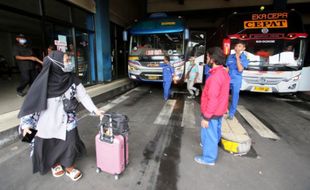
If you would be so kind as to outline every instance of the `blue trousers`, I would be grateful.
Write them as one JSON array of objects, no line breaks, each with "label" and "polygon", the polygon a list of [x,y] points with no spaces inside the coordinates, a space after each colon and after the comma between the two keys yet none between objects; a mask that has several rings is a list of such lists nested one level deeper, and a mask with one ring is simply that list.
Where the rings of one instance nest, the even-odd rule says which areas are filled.
[{"label": "blue trousers", "polygon": [[221,137],[222,117],[218,118],[209,120],[208,126],[210,127],[206,128],[201,127],[201,135],[202,151],[202,155],[203,161],[210,163],[214,163],[216,161],[218,154],[218,144],[221,138]]},{"label": "blue trousers", "polygon": [[164,95],[164,99],[167,100],[168,100],[168,99],[170,95],[170,91],[172,79],[170,78],[168,79],[164,79],[163,83]]},{"label": "blue trousers", "polygon": [[229,111],[229,116],[232,117],[233,117],[237,109],[238,102],[239,98],[239,95],[241,86],[241,82],[237,82],[235,83],[230,83],[230,87],[232,96],[232,99]]}]

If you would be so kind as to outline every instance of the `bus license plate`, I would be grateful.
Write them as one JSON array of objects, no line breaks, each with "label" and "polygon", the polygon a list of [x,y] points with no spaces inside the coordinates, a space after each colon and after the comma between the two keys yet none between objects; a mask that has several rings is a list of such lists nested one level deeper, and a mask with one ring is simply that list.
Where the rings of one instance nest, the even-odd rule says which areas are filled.
[{"label": "bus license plate", "polygon": [[269,87],[265,87],[255,86],[253,90],[253,91],[258,92],[269,92],[270,90],[270,88]]},{"label": "bus license plate", "polygon": [[158,76],[148,76],[148,79],[151,80],[157,80],[158,78]]}]

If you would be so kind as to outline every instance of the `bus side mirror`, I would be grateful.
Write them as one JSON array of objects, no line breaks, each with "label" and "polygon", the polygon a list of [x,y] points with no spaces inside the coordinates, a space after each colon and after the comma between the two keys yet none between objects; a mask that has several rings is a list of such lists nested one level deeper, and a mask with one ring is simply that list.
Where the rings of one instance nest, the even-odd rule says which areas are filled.
[{"label": "bus side mirror", "polygon": [[128,34],[126,30],[124,30],[123,33],[123,41],[127,41],[128,39]]},{"label": "bus side mirror", "polygon": [[184,31],[184,38],[185,40],[189,40],[189,29],[186,28]]}]

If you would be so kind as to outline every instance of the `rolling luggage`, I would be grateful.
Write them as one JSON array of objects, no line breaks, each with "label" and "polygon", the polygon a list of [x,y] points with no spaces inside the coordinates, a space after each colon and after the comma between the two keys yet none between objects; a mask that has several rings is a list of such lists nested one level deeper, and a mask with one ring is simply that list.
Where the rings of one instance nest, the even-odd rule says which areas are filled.
[{"label": "rolling luggage", "polygon": [[99,134],[97,134],[95,138],[96,148],[96,155],[97,173],[103,171],[108,173],[114,175],[116,180],[118,179],[120,174],[124,171],[128,163],[128,159],[129,155],[128,150],[128,132],[117,135],[113,134],[112,120],[112,116],[109,114],[105,114],[105,116],[109,117],[109,122],[100,122],[100,129]]}]

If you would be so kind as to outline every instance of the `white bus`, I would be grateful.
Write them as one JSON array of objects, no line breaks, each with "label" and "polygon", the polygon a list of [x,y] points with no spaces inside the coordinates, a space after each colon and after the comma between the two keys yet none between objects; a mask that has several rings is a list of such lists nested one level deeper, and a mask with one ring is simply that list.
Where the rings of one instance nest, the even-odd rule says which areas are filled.
[{"label": "white bus", "polygon": [[299,14],[294,11],[283,11],[275,12],[261,12],[242,14],[234,14],[228,18],[225,29],[226,31],[226,37],[223,42],[223,47],[224,51],[227,55],[234,52],[233,48],[234,44],[237,40],[243,40],[246,44],[246,49],[245,53],[249,61],[249,65],[243,72],[243,78],[241,90],[247,91],[273,93],[294,93],[300,91],[310,91],[310,66],[305,66],[304,63],[306,51],[306,39],[308,35],[304,32],[302,20]]}]

